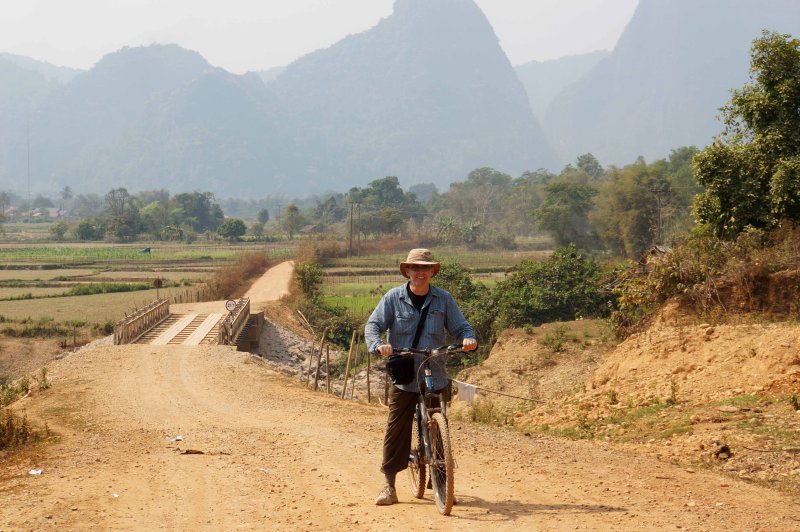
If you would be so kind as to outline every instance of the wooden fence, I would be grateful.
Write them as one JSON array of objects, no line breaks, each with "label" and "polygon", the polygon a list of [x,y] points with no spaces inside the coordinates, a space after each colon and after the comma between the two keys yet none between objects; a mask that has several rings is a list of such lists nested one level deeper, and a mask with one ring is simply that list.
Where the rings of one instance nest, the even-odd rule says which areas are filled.
[{"label": "wooden fence", "polygon": [[136,311],[133,315],[125,318],[115,323],[114,328],[114,345],[118,345],[132,343],[145,333],[169,316],[169,300],[158,299],[145,307]]},{"label": "wooden fence", "polygon": [[170,296],[170,301],[175,304],[188,303],[193,303],[206,301],[208,297],[208,289],[204,286],[198,287],[200,288],[187,289],[177,292],[173,292]]},{"label": "wooden fence", "polygon": [[220,345],[234,345],[237,337],[248,321],[250,314],[250,298],[241,298],[237,303],[236,307],[225,319],[220,322],[217,343]]}]

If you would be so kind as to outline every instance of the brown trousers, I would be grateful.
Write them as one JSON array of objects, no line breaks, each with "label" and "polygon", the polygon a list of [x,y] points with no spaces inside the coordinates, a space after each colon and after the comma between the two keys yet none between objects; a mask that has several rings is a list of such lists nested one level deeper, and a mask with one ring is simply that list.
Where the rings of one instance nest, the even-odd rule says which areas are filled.
[{"label": "brown trousers", "polygon": [[[415,392],[408,392],[401,390],[394,385],[390,385],[389,392],[389,413],[383,447],[383,460],[381,472],[385,474],[397,473],[408,467],[411,444],[412,428],[414,431],[414,414],[419,394]],[[445,401],[449,401],[451,397],[451,387],[447,386],[444,390],[437,391],[444,394]]]}]

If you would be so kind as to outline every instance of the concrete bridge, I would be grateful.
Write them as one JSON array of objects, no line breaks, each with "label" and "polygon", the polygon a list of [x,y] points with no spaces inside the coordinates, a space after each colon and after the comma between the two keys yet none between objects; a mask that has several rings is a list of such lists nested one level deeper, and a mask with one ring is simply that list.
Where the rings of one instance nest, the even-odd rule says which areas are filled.
[{"label": "concrete bridge", "polygon": [[[248,350],[257,345],[264,319],[263,312],[251,313],[250,299],[245,297],[238,300],[209,302],[201,305],[212,312],[195,312],[171,313],[168,300],[157,300],[116,323],[114,329],[114,344],[118,345],[131,343],[157,345],[196,345],[207,344],[236,345],[239,350]],[[232,310],[226,309],[226,303],[230,305]]]}]

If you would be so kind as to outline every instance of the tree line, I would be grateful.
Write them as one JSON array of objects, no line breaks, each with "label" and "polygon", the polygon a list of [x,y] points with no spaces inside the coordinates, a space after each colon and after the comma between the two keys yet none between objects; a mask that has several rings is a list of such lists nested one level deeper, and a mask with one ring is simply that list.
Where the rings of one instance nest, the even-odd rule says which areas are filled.
[{"label": "tree line", "polygon": [[[616,256],[638,258],[650,245],[671,243],[694,227],[708,227],[720,238],[734,238],[747,228],[772,230],[784,219],[797,221],[800,216],[800,132],[797,104],[800,99],[800,52],[797,38],[766,31],[752,46],[751,82],[732,92],[730,103],[721,109],[725,131],[702,151],[692,146],[676,148],[665,158],[650,162],[640,158],[625,166],[604,166],[590,153],[585,153],[556,173],[542,169],[527,171],[516,177],[492,168],[477,168],[441,193],[433,184],[415,184],[404,191],[397,176],[379,177],[363,187],[290,201],[277,197],[281,210],[271,218],[263,200],[225,200],[231,209],[247,216],[226,219],[219,202],[208,192],[171,194],[164,189],[131,194],[124,188],[113,189],[104,196],[74,194],[67,186],[55,201],[39,196],[27,208],[69,205],[72,218],[81,220],[71,226],[55,224],[55,237],[68,235],[81,240],[104,238],[125,241],[143,237],[165,240],[191,240],[203,232],[237,240],[248,234],[257,239],[280,233],[292,239],[300,232],[330,233],[353,238],[374,239],[386,236],[423,236],[425,241],[488,248],[514,248],[519,241],[548,235],[557,247],[572,243],[584,250],[605,250]],[[25,203],[8,192],[0,193],[0,216],[5,216],[11,203]]]}]

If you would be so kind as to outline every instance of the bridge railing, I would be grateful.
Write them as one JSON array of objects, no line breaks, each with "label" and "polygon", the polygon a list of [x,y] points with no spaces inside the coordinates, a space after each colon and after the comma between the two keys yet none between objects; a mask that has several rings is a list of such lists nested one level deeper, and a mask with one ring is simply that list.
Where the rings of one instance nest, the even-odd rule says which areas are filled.
[{"label": "bridge railing", "polygon": [[247,323],[250,313],[250,298],[242,298],[238,301],[234,310],[226,317],[220,323],[217,343],[221,345],[233,345],[239,334]]},{"label": "bridge railing", "polygon": [[131,343],[169,316],[169,301],[164,299],[157,299],[152,303],[141,309],[137,310],[134,314],[116,322],[114,326],[114,345],[118,345]]}]

